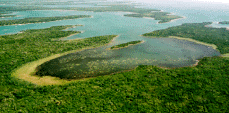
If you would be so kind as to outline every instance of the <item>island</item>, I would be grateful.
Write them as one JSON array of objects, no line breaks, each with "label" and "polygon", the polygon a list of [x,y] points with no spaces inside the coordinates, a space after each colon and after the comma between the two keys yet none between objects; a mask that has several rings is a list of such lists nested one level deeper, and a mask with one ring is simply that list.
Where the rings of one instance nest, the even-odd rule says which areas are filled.
[{"label": "island", "polygon": [[13,20],[4,20],[0,21],[0,26],[11,25],[19,25],[23,24],[36,23],[46,22],[55,21],[61,20],[72,19],[85,18],[92,17],[88,15],[72,15],[70,16],[65,16],[49,17],[33,17],[21,19]]},{"label": "island", "polygon": [[0,112],[89,112],[188,112],[228,112],[229,100],[228,102],[229,94],[228,90],[229,84],[229,65],[228,44],[228,35],[229,31],[223,28],[206,28],[205,25],[211,24],[211,22],[205,23],[192,23],[151,32],[143,35],[150,38],[157,37],[166,38],[170,36],[176,37],[189,38],[206,43],[217,45],[217,49],[224,55],[217,57],[207,57],[200,59],[197,66],[171,69],[167,69],[154,66],[141,65],[131,70],[123,72],[90,78],[83,78],[75,80],[63,80],[58,77],[40,76],[34,75],[38,66],[46,62],[64,55],[90,48],[98,47],[108,43],[117,35],[109,35],[77,40],[52,40],[65,37],[80,32],[76,31],[62,31],[70,26],[59,26],[43,29],[27,30],[17,34],[7,35],[0,36],[0,96]]},{"label": "island", "polygon": [[173,20],[179,19],[183,18],[183,17],[175,15],[170,15],[170,13],[166,12],[148,12],[150,13],[146,13],[140,14],[142,13],[132,14],[127,14],[123,16],[133,17],[137,17],[141,18],[145,17],[150,18],[154,18],[156,20],[161,20],[157,23],[164,23],[171,22]]},{"label": "island", "polygon": [[221,21],[223,22],[219,22],[219,24],[229,24],[229,21]]},{"label": "island", "polygon": [[154,18],[156,20],[161,20],[157,23],[166,23],[171,21],[174,20],[183,18],[183,17],[175,15],[170,15],[172,14],[167,12],[163,12],[160,10],[154,9],[138,8],[135,7],[131,5],[104,5],[108,7],[97,7],[81,8],[69,8],[67,9],[82,11],[87,11],[102,12],[117,11],[115,12],[119,11],[126,12],[131,12],[134,14],[126,14],[123,16],[132,17],[138,17],[140,18],[145,17]]},{"label": "island", "polygon": [[110,49],[119,49],[127,47],[131,45],[134,45],[145,42],[143,41],[139,40],[137,41],[133,41],[121,44],[110,47]]}]

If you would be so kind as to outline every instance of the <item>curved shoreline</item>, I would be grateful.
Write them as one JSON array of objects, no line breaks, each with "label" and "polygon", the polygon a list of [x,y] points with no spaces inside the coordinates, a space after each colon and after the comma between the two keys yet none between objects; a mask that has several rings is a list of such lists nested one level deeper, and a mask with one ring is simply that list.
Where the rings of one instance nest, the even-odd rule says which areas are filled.
[{"label": "curved shoreline", "polygon": [[199,41],[194,39],[188,38],[179,37],[175,36],[170,36],[167,38],[173,38],[181,40],[186,40],[191,42],[195,42],[195,43],[207,46],[211,47],[216,50],[217,50],[217,46],[213,44],[211,44],[204,42]]},{"label": "curved shoreline", "polygon": [[[86,48],[78,50],[69,51],[64,53],[58,54],[53,55],[42,59],[25,64],[18,68],[11,74],[12,76],[13,77],[30,82],[34,84],[42,86],[49,85],[60,85],[68,83],[73,82],[73,81],[61,79],[57,77],[45,76],[42,77],[34,75],[35,71],[36,71],[36,67],[46,62],[59,57],[72,53],[82,51],[84,50],[94,48],[92,47],[88,48]],[[83,80],[82,78],[81,80]]]},{"label": "curved shoreline", "polygon": [[[203,45],[210,47],[213,49],[218,50],[216,51],[220,51],[217,49],[217,46],[213,44],[209,44],[205,42],[203,42],[193,39],[189,38],[185,38],[176,36],[169,36],[167,37],[161,37],[162,38],[172,38],[176,39],[189,41],[192,42]],[[193,64],[192,68],[193,67],[197,66],[200,61],[201,60],[196,60],[196,62],[197,63]],[[229,57],[229,53],[225,54],[221,54],[221,57]],[[144,37],[157,38],[161,38],[159,37],[151,36],[146,36],[140,35]]]},{"label": "curved shoreline", "polygon": [[[1,25],[0,24],[0,28],[2,26],[19,26],[23,25],[36,24],[44,23],[51,22],[61,21],[66,20],[71,20],[78,19],[89,18],[93,18],[93,16],[89,15],[89,17],[83,17],[71,19],[63,19],[51,21],[49,21],[37,22],[31,23],[17,24]],[[24,17],[24,19],[25,19],[25,18]]]},{"label": "curved shoreline", "polygon": [[[35,61],[27,63],[16,69],[12,72],[11,76],[16,78],[22,80],[35,84],[40,86],[55,85],[63,85],[65,84],[74,82],[79,81],[83,81],[91,78],[87,78],[71,80],[61,79],[57,77],[47,76],[42,76],[42,77],[34,75],[34,74],[36,71],[36,67],[46,62],[59,57],[72,53],[82,51],[88,49],[97,48],[95,47],[85,47],[87,48],[80,49],[69,51],[62,53],[57,54]],[[104,45],[107,45],[113,42],[111,41],[108,43]],[[113,37],[113,39],[117,37],[120,36],[118,35],[115,37]]]},{"label": "curved shoreline", "polygon": [[198,44],[199,44],[211,47],[216,50],[217,50],[217,46],[213,44],[211,44],[204,42],[199,41],[194,39],[188,38],[186,38],[175,36],[162,37],[148,36],[147,36],[139,35],[143,37],[156,38],[173,38],[181,40],[184,40],[197,43]]},{"label": "curved shoreline", "polygon": [[112,48],[107,48],[107,50],[115,50],[119,49],[126,48],[133,45],[137,45],[145,42],[143,39],[141,42],[134,44],[129,44],[128,46],[116,48],[110,49]]}]

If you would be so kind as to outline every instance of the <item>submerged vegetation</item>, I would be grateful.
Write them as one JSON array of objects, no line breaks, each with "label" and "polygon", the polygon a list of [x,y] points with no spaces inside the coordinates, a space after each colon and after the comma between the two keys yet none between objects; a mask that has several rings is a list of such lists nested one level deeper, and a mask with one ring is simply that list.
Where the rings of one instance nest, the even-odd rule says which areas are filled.
[{"label": "submerged vegetation", "polygon": [[221,21],[223,22],[219,22],[219,24],[229,24],[229,21]]},{"label": "submerged vegetation", "polygon": [[50,17],[33,17],[21,19],[13,20],[4,20],[0,21],[0,26],[8,25],[12,25],[23,24],[34,23],[47,22],[60,20],[71,19],[83,18],[90,17],[89,15],[72,15],[70,16],[66,16]]},{"label": "submerged vegetation", "polygon": [[129,5],[109,5],[111,6],[103,7],[98,7],[82,8],[69,8],[73,10],[86,11],[90,11],[101,12],[112,11],[110,12],[116,11],[131,12],[135,14],[127,14],[123,16],[134,17],[147,17],[154,18],[156,20],[160,20],[159,23],[163,23],[170,22],[172,20],[182,18],[181,16],[174,15],[170,15],[170,13],[166,12],[161,12],[160,10],[154,9],[137,8],[133,6]]},{"label": "submerged vegetation", "polygon": [[164,69],[154,66],[140,66],[132,71],[120,73],[113,75],[102,76],[60,86],[38,86],[18,79],[10,76],[13,70],[24,64],[55,54],[90,46],[99,46],[108,42],[113,38],[102,37],[93,39],[101,39],[105,41],[90,41],[91,39],[64,41],[52,41],[53,38],[57,38],[69,36],[71,34],[78,33],[75,31],[60,31],[71,26],[58,26],[39,30],[27,30],[20,34],[6,35],[0,37],[1,47],[2,48],[0,56],[1,63],[0,84],[0,112],[46,112],[50,111],[55,112],[86,112],[126,112],[130,111],[135,112],[184,112],[188,111],[197,112],[224,112],[228,111],[229,102],[227,101],[229,98],[228,90],[229,85],[228,81],[229,69],[229,59],[220,57],[206,58],[201,59],[198,66],[194,67],[188,67],[172,69]]},{"label": "submerged vegetation", "polygon": [[181,26],[172,27],[162,30],[152,31],[154,32],[144,34],[143,36],[163,37],[174,36],[175,36],[194,39],[202,42],[206,42],[207,43],[216,45],[221,54],[229,53],[229,31],[224,28],[214,28],[204,27],[207,25],[211,24],[211,22],[206,22],[204,23],[188,23],[180,25]]},{"label": "submerged vegetation", "polygon": [[110,47],[110,49],[117,49],[127,47],[131,45],[133,45],[138,44],[144,42],[139,40],[137,41],[133,41],[121,44]]},{"label": "submerged vegetation", "polygon": [[[98,37],[94,37],[82,40],[68,40],[64,41],[60,40],[52,40],[54,39],[58,39],[64,37],[66,37],[73,34],[79,33],[81,32],[75,31],[64,31],[62,30],[70,27],[74,27],[71,25],[68,26],[57,26],[49,28],[44,29],[26,30],[19,34],[7,35],[0,36],[0,40],[1,46],[0,55],[1,65],[0,63],[1,68],[1,72],[2,74],[10,72],[16,68],[21,66],[26,63],[30,62],[56,54],[61,53],[68,51],[85,48],[86,47],[95,47],[103,45],[107,43],[115,37],[117,35],[102,36]],[[7,80],[8,79],[4,79],[4,75],[1,76],[3,80]],[[7,75],[6,78],[10,77],[11,76]]]},{"label": "submerged vegetation", "polygon": [[[131,71],[119,73],[114,75],[100,76],[82,81],[58,86],[57,85],[41,86],[18,79],[11,76],[15,69],[25,64],[56,54],[67,52],[73,50],[78,50],[87,47],[95,47],[103,45],[112,40],[116,35],[103,36],[88,38],[89,39],[63,41],[58,39],[74,34],[79,33],[78,31],[62,31],[70,26],[56,26],[46,29],[26,30],[19,34],[7,35],[0,36],[0,108],[0,112],[87,112],[188,112],[229,112],[229,98],[229,58],[218,57],[206,58],[200,59],[199,65],[195,67],[187,67],[172,69],[165,69],[154,66],[148,66],[142,65]],[[144,35],[147,36],[155,36],[159,37],[176,36],[189,38],[217,45],[221,53],[228,53],[228,32],[224,29],[207,28],[203,26],[211,23],[204,23],[200,24],[184,24],[180,26],[157,31]],[[117,9],[117,11],[122,11]]]}]

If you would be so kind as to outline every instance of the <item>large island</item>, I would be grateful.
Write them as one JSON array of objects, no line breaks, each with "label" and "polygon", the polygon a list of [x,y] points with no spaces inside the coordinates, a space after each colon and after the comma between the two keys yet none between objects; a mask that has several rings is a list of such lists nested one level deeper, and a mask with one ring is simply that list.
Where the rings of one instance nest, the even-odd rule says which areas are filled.
[{"label": "large island", "polygon": [[145,17],[154,18],[155,20],[159,20],[159,23],[166,23],[176,19],[180,19],[183,18],[183,17],[175,15],[171,15],[171,13],[165,12],[159,11],[161,10],[153,9],[137,8],[133,6],[129,5],[105,5],[108,7],[100,7],[84,8],[68,8],[72,10],[85,11],[91,11],[100,12],[117,11],[127,12],[131,12],[134,14],[126,14],[123,16],[132,17],[136,17],[140,18]]},{"label": "large island", "polygon": [[50,17],[33,17],[21,19],[13,20],[4,20],[0,21],[0,26],[11,25],[16,25],[25,24],[38,23],[45,22],[56,21],[60,20],[73,19],[83,18],[92,17],[88,15],[72,15],[70,16],[66,16]]}]

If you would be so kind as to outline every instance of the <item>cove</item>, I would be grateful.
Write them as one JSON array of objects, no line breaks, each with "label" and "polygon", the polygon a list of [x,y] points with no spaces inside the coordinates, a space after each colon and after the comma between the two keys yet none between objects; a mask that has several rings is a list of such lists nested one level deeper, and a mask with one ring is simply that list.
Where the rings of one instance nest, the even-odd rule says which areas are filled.
[{"label": "cove", "polygon": [[[154,65],[162,67],[167,67],[171,68],[178,67],[191,66],[196,63],[196,60],[207,56],[217,56],[221,54],[210,47],[183,40],[163,38],[148,38],[140,36],[140,35],[156,30],[163,29],[180,24],[180,20],[175,21],[170,23],[161,24],[157,24],[158,20],[142,18],[124,17],[123,15],[128,13],[120,12],[89,12],[79,11],[57,10],[45,11],[47,10],[39,10],[35,11],[23,11],[15,14],[23,16],[15,18],[54,16],[81,15],[83,14],[92,15],[93,18],[76,19],[32,24],[12,26],[4,26],[0,27],[1,29],[5,29],[0,34],[9,33],[16,33],[28,29],[40,29],[49,27],[53,26],[64,25],[75,25],[80,24],[84,26],[75,27],[67,30],[82,31],[83,33],[66,38],[69,39],[86,38],[90,37],[106,35],[119,35],[110,45],[94,49],[86,50],[80,52],[74,53],[60,57],[56,59],[51,60],[41,65],[37,69],[42,71],[42,73],[37,72],[38,75],[42,75],[57,76],[61,78],[70,79],[76,79],[82,77],[88,77],[109,74],[119,72],[124,70],[128,70],[133,69],[139,65]],[[132,41],[141,40],[145,41],[144,43],[117,50],[106,50],[111,47],[111,46]]]}]

